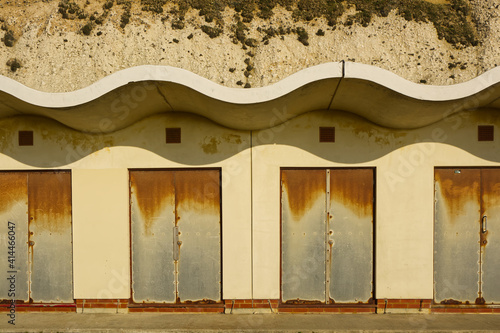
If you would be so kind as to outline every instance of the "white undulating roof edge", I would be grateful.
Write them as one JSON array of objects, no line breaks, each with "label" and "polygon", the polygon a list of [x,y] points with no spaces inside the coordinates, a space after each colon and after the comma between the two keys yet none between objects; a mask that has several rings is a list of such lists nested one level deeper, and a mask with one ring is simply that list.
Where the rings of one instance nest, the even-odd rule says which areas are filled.
[{"label": "white undulating roof edge", "polygon": [[421,100],[433,102],[451,101],[468,97],[481,92],[500,82],[500,67],[494,68],[466,82],[447,86],[427,85],[414,83],[403,78],[387,70],[373,66],[357,63],[345,62],[345,78],[364,80],[372,82],[378,85],[392,90],[406,97]]},{"label": "white undulating roof edge", "polygon": [[409,98],[428,101],[450,101],[468,97],[481,92],[496,84],[500,83],[500,67],[495,68],[467,82],[449,86],[424,85],[411,82],[389,71],[373,66],[357,63],[345,62],[332,62],[310,67],[300,71],[272,85],[266,87],[246,89],[224,87],[198,75],[183,69],[166,66],[147,65],[134,67],[119,71],[108,76],[87,87],[75,91],[63,93],[51,93],[43,92],[27,87],[20,83],[4,76],[0,76],[0,90],[18,99],[33,105],[50,108],[69,108],[93,101],[116,89],[134,82],[138,83],[147,81],[159,83],[172,83],[187,87],[215,100],[242,105],[249,104],[264,103],[283,96],[301,87],[311,83],[327,79],[339,79],[343,77],[368,81],[389,89]]},{"label": "white undulating roof edge", "polygon": [[167,66],[144,65],[121,70],[106,77],[87,87],[75,91],[62,93],[53,93],[43,92],[27,87],[20,83],[4,76],[0,76],[0,90],[30,104],[42,107],[53,108],[65,108],[77,106],[97,99],[116,89],[131,83],[137,83],[150,81],[158,83],[172,83],[181,85],[194,90],[210,98],[224,102],[238,104],[248,104],[261,103],[276,99],[293,91],[307,84],[326,79],[342,78],[342,63],[327,63],[308,68],[300,71],[272,85],[260,88],[246,89],[224,87],[198,75],[183,69]]}]

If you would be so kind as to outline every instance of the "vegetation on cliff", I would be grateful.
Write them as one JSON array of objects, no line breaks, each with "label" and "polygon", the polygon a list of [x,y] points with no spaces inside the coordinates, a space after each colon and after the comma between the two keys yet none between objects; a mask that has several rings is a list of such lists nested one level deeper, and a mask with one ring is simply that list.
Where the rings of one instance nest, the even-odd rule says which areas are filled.
[{"label": "vegetation on cliff", "polygon": [[[449,0],[437,1],[415,0],[216,0],[107,0],[103,3],[101,11],[88,13],[85,8],[89,1],[81,5],[75,0],[61,0],[59,4],[59,11],[63,18],[83,20],[87,21],[82,27],[81,32],[88,36],[94,27],[103,23],[115,4],[122,9],[121,25],[123,29],[131,20],[131,5],[134,1],[139,4],[142,10],[165,16],[161,20],[166,21],[171,14],[171,24],[174,29],[184,29],[186,12],[190,9],[196,9],[207,23],[214,26],[204,25],[199,27],[212,38],[219,36],[224,30],[223,12],[227,7],[236,11],[235,17],[236,23],[226,30],[231,32],[235,41],[241,42],[242,46],[250,46],[257,45],[255,41],[247,41],[245,36],[246,24],[250,23],[256,17],[268,19],[274,16],[273,11],[278,5],[293,13],[293,17],[296,21],[306,23],[317,18],[323,18],[327,20],[329,26],[335,27],[339,24],[351,25],[356,23],[367,27],[374,16],[386,17],[393,10],[408,21],[431,22],[434,26],[440,39],[444,38],[449,44],[467,46],[478,44],[476,28],[472,18],[470,8],[466,0]],[[286,33],[296,33],[300,42],[307,46],[308,44],[306,33],[302,28],[277,33],[267,33],[267,39]],[[355,8],[355,14],[350,15],[342,23],[340,19],[349,8]]]}]

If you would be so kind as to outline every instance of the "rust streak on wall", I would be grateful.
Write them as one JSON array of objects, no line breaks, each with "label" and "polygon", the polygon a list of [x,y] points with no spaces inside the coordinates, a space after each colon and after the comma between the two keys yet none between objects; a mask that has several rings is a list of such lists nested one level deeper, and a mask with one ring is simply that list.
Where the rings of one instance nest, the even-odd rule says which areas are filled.
[{"label": "rust streak on wall", "polygon": [[5,172],[0,174],[0,212],[9,211],[15,203],[22,202],[27,205],[27,173]]},{"label": "rust streak on wall", "polygon": [[35,223],[37,228],[51,232],[59,233],[63,233],[67,228],[71,228],[71,177],[69,172],[34,172],[28,174],[28,188],[29,214],[29,223]]},{"label": "rust streak on wall", "polygon": [[442,197],[437,200],[443,200],[447,208],[448,214],[452,223],[454,222],[453,216],[459,216],[465,214],[465,208],[468,202],[479,203],[480,183],[480,170],[476,169],[457,169],[456,173],[454,169],[435,169],[435,175],[436,181],[440,186]]},{"label": "rust streak on wall", "polygon": [[198,210],[202,207],[204,213],[219,214],[220,204],[220,189],[219,170],[183,170],[181,171],[175,171],[176,211],[180,205],[188,207],[197,207]]},{"label": "rust streak on wall", "polygon": [[291,211],[298,221],[303,214],[318,200],[318,197],[325,195],[326,187],[326,174],[325,170],[282,170],[282,178],[283,186],[286,190],[288,197],[288,202]]},{"label": "rust streak on wall", "polygon": [[373,171],[370,169],[336,169],[331,171],[331,187],[330,200],[340,203],[351,210],[355,214],[360,217],[369,216],[373,215]]},{"label": "rust streak on wall", "polygon": [[139,209],[144,220],[146,236],[150,234],[150,230],[156,218],[162,211],[165,207],[166,202],[171,201],[173,202],[174,190],[174,176],[172,171],[132,171],[130,174],[132,195],[135,196]]}]

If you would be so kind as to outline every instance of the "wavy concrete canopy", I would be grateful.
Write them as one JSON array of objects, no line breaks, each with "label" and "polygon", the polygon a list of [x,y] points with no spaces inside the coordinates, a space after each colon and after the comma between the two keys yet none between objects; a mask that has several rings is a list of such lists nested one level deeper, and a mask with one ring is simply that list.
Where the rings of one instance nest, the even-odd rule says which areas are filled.
[{"label": "wavy concrete canopy", "polygon": [[500,68],[496,68],[468,82],[451,86],[435,86],[415,84],[383,69],[363,64],[338,62],[323,64],[303,70],[271,86],[249,89],[227,88],[185,70],[164,66],[141,66],[127,69],[113,74],[83,89],[66,93],[46,93],[31,89],[9,78],[0,76],[0,118],[18,115],[40,115],[56,120],[74,129],[87,132],[106,133],[126,127],[150,115],[165,112],[179,111],[198,114],[229,128],[248,130],[262,129],[274,126],[305,112],[331,109],[348,111],[361,116],[379,125],[394,128],[416,128],[428,125],[460,111],[482,108],[500,109]]}]

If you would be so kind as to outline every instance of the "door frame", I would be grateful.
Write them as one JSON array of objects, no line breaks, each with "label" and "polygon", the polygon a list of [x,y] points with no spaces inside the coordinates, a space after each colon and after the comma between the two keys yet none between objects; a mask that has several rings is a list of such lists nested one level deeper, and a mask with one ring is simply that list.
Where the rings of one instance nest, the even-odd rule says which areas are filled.
[{"label": "door frame", "polygon": [[[203,167],[199,168],[185,167],[187,168],[177,167],[172,168],[167,167],[163,168],[128,168],[129,182],[128,180],[129,202],[129,250],[130,272],[130,289],[129,308],[183,308],[187,307],[198,308],[224,308],[223,287],[223,222],[222,218],[223,212],[223,208],[222,203],[223,199],[222,186],[222,167]],[[132,240],[132,207],[131,202],[132,198],[130,173],[136,171],[173,171],[219,171],[219,191],[220,201],[219,205],[220,213],[220,272],[220,302],[206,302],[202,301],[190,302],[192,301],[182,302],[178,299],[173,303],[138,303],[133,301],[133,276],[132,257],[133,253]]]},{"label": "door frame", "polygon": [[[435,301],[436,293],[435,266],[436,265],[435,260],[436,257],[434,249],[435,249],[436,233],[436,170],[446,170],[457,169],[474,170],[495,169],[500,171],[500,166],[434,166],[433,173],[433,187],[433,231],[432,235],[433,249],[432,272],[433,277],[432,281],[433,285],[433,291],[432,306],[436,308],[447,308],[451,307],[470,308],[498,307],[499,304],[484,304],[484,297],[482,297],[482,301],[479,298],[479,294],[476,303],[469,303],[471,304],[454,302],[444,303]],[[480,220],[483,213],[483,203],[481,197],[483,193],[482,184],[482,175],[479,180],[480,182],[480,204],[480,213],[478,217]],[[482,268],[480,268],[480,272],[478,272],[478,295],[480,292],[482,296],[482,282],[481,280]],[[479,233],[480,226],[478,229],[478,237],[479,253],[478,259],[481,263],[481,246],[480,242],[482,237]],[[479,265],[482,267],[482,264]]]},{"label": "door frame", "polygon": [[[377,185],[377,169],[375,166],[335,167],[324,166],[322,167],[280,167],[279,172],[279,188],[280,186],[279,213],[280,219],[279,224],[280,242],[279,246],[280,250],[279,281],[279,307],[284,308],[290,308],[306,306],[310,308],[333,307],[347,307],[351,308],[355,307],[364,308],[371,308],[376,307],[376,287],[376,217],[377,197],[376,193]],[[347,170],[357,170],[361,169],[366,170],[372,170],[373,180],[373,195],[372,228],[372,290],[371,292],[372,296],[367,303],[331,303],[327,304],[323,302],[319,303],[315,301],[302,301],[292,304],[283,302],[283,246],[283,218],[282,214],[283,206],[283,195],[282,170],[324,170],[326,175],[326,170]]]},{"label": "door frame", "polygon": [[[30,173],[68,173],[70,178],[69,185],[69,192],[71,196],[71,249],[72,253],[71,274],[71,283],[73,302],[60,302],[56,303],[40,302],[34,301],[31,297],[31,283],[28,282],[28,301],[20,300],[15,299],[15,306],[25,308],[44,308],[48,307],[55,308],[69,308],[76,307],[76,300],[74,297],[74,271],[73,252],[74,254],[73,241],[74,228],[73,219],[73,207],[72,202],[73,198],[72,183],[72,169],[22,169],[18,170],[0,170],[0,173],[4,174],[15,173],[24,173],[28,178]],[[26,199],[28,212],[27,211],[28,220],[26,221],[28,234],[29,232],[29,202],[28,198],[29,189],[28,191],[29,182],[27,179],[26,187],[27,195]],[[27,247],[28,259],[28,268],[30,271],[28,275],[32,275],[31,269],[31,265],[29,257],[30,255],[29,250]],[[2,305],[8,305],[4,300],[12,301],[9,299],[2,299]],[[28,280],[32,279],[28,277]]]}]

